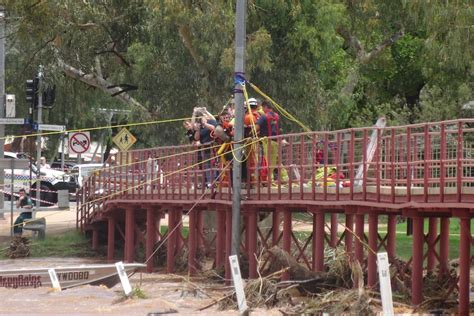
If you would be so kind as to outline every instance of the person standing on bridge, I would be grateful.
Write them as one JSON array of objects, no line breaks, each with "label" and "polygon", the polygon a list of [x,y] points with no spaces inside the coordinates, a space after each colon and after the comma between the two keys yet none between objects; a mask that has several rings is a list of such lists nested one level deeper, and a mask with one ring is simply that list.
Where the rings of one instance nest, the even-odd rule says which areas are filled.
[{"label": "person standing on bridge", "polygon": [[22,235],[23,227],[23,222],[27,219],[31,219],[32,217],[32,213],[31,211],[33,207],[33,203],[26,192],[25,189],[20,189],[19,192],[19,198],[16,203],[16,208],[25,210],[18,216],[14,223],[14,233],[17,237]]},{"label": "person standing on bridge", "polygon": [[198,117],[198,122],[195,126],[194,140],[196,141],[196,145],[202,145],[202,150],[198,153],[201,153],[201,158],[202,164],[204,171],[204,179],[206,187],[210,188],[212,183],[214,180],[214,172],[212,169],[212,158],[213,156],[211,146],[212,138],[210,133],[214,130],[217,125],[217,121],[209,114],[205,108],[199,109],[196,113],[196,117]]},{"label": "person standing on bridge", "polygon": [[[256,123],[258,132],[259,130],[260,137],[264,137],[262,140],[263,149],[266,160],[269,167],[268,175],[272,177],[275,171],[274,179],[278,178],[278,144],[277,139],[270,139],[267,137],[278,136],[280,132],[279,129],[279,115],[273,111],[273,104],[268,100],[264,100],[262,103],[262,107],[264,114],[259,117]],[[280,177],[282,182],[288,182],[288,174],[285,168],[280,168]]]}]

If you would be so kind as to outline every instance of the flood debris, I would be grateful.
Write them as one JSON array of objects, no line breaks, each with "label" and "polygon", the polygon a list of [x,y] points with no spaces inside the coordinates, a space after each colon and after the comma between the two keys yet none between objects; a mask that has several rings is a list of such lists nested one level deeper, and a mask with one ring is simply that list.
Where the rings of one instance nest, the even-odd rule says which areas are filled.
[{"label": "flood debris", "polygon": [[[278,280],[287,269],[283,269],[266,277],[258,277],[260,278],[250,280],[245,283],[244,290],[247,302],[247,306],[250,308],[269,308],[290,305],[291,296],[285,290],[278,287]],[[237,299],[235,291],[230,291],[221,299],[217,302],[220,310],[234,309],[237,305]]]},{"label": "flood debris", "polygon": [[[303,297],[309,294],[320,293],[328,289],[332,290],[337,287],[351,288],[353,283],[354,275],[354,268],[348,257],[340,254],[333,256],[334,259],[328,264],[329,268],[327,271],[315,272],[298,263],[295,258],[285,251],[280,248],[275,246],[269,250],[258,259],[257,258],[259,278],[247,281],[244,287],[244,290],[249,308],[259,308],[263,307],[268,308],[278,307],[282,309],[297,310],[301,312],[304,308],[299,297]],[[236,307],[236,295],[232,290],[223,299],[219,301],[219,309],[224,310]],[[270,266],[265,269],[262,269],[262,262],[271,262]],[[279,281],[280,277],[284,274],[288,276],[289,281]],[[360,265],[357,273],[361,274]],[[266,277],[261,276],[262,270]],[[271,271],[277,268],[281,270],[275,271]],[[364,276],[359,276],[360,280]]]},{"label": "flood debris", "polygon": [[[318,315],[322,313],[339,314],[371,315],[379,313],[382,309],[381,297],[377,287],[369,289],[365,287],[364,281],[367,277],[358,261],[354,260],[343,248],[328,248],[325,253],[325,271],[314,272],[310,270],[304,265],[297,262],[295,257],[278,247],[273,247],[263,254],[257,259],[259,278],[246,281],[244,290],[249,308],[278,308],[284,315]],[[391,273],[394,310],[400,313],[425,312],[446,313],[456,313],[458,292],[456,288],[457,270],[451,264],[445,276],[441,277],[437,273],[429,272],[425,274],[423,288],[424,301],[416,308],[411,305],[410,267],[400,259],[396,259],[396,264],[392,265]],[[205,308],[218,304],[220,310],[233,309],[237,307],[235,291],[229,291],[222,298]],[[285,273],[287,281],[280,281],[281,276]],[[262,262],[269,262],[268,266],[262,269]]]},{"label": "flood debris", "polygon": [[6,252],[6,257],[7,255],[10,259],[23,258],[28,257],[30,254],[31,242],[29,238],[18,236],[16,236],[11,240],[10,245]]}]

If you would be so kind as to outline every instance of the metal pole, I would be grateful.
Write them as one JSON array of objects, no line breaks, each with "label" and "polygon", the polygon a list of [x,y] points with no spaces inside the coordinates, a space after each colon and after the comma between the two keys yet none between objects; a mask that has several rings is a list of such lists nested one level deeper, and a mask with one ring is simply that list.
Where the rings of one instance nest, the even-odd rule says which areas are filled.
[{"label": "metal pole", "polygon": [[14,172],[15,164],[14,166],[15,159],[11,159],[11,198],[10,202],[11,206],[10,208],[11,220],[11,224],[10,228],[11,232],[10,231],[10,236],[13,237],[14,230],[13,221],[13,215],[14,203],[15,203],[13,194],[14,186]]},{"label": "metal pole", "polygon": [[61,154],[61,169],[62,171],[66,170],[64,168],[64,156],[65,146],[65,142],[66,134],[62,134],[61,141],[61,147],[62,145]]},{"label": "metal pole", "polygon": [[[0,118],[3,118],[5,115],[5,10],[3,6],[0,6]],[[4,158],[4,142],[5,128],[4,124],[0,124],[0,158]],[[4,176],[4,170],[2,167],[0,170],[0,188],[3,192],[5,179]],[[0,203],[1,209],[4,209],[4,193],[0,191]],[[4,219],[4,214],[3,211],[0,215],[0,219]],[[13,194],[11,200],[13,204]],[[13,172],[12,177],[13,179]],[[13,186],[12,189],[13,192]]]},{"label": "metal pole", "polygon": [[[235,147],[235,158],[233,162],[232,215],[232,238],[231,255],[238,255],[240,246],[240,225],[241,187],[241,174],[242,166],[240,161],[242,160],[242,144],[239,142],[243,140],[244,103],[243,88],[242,84],[236,82],[235,91],[235,129],[234,133]],[[244,75],[245,63],[245,40],[246,30],[245,26],[246,10],[247,5],[246,0],[237,0],[236,9],[236,27],[235,40],[236,44],[235,51],[235,75]]]},{"label": "metal pole", "polygon": [[[36,207],[40,207],[40,199],[41,177],[41,167],[40,163],[41,153],[41,137],[38,132],[36,148],[37,150],[37,167],[38,171],[36,181]],[[42,89],[43,71],[43,67],[40,64],[38,74],[38,96],[37,117],[37,121],[38,127],[42,122],[42,110],[43,106],[42,101]]]}]

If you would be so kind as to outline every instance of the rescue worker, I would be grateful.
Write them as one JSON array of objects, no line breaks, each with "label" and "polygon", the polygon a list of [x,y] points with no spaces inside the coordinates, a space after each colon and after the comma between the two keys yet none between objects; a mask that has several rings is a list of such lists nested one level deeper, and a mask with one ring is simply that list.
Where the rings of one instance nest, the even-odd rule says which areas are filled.
[{"label": "rescue worker", "polygon": [[[258,105],[258,101],[254,98],[250,98],[248,101],[248,107],[246,106],[245,108],[247,112],[244,118],[244,137],[249,138],[243,150],[243,154],[244,160],[242,163],[242,181],[243,183],[247,182],[248,175],[251,175],[250,180],[253,181],[255,180],[254,172],[256,168],[257,164],[257,155],[256,157],[257,147],[258,147],[256,143],[250,144],[256,140],[251,139],[258,137],[258,132],[256,123],[260,115],[257,111]],[[247,110],[250,106],[250,111]]]},{"label": "rescue worker", "polygon": [[[262,109],[264,114],[259,117],[256,123],[260,136],[261,137],[266,137],[262,139],[263,150],[267,165],[269,166],[269,174],[270,176],[274,175],[275,180],[278,176],[278,144],[277,139],[270,139],[267,137],[278,136],[279,134],[279,115],[273,111],[273,104],[268,100],[264,100],[262,103]],[[286,168],[280,168],[280,178],[282,182],[288,182],[288,174]]]}]

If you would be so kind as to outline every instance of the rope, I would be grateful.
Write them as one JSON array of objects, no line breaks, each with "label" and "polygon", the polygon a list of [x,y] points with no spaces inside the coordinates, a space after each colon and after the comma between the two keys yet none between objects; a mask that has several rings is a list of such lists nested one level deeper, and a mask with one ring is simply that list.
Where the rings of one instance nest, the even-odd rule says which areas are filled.
[{"label": "rope", "polygon": [[154,121],[150,121],[137,123],[133,123],[114,125],[110,125],[98,127],[85,128],[79,129],[74,129],[63,131],[55,131],[38,133],[18,135],[14,136],[5,136],[0,138],[4,140],[8,138],[18,138],[40,136],[54,135],[67,133],[80,132],[97,130],[113,128],[128,127],[148,125],[153,124],[157,124],[175,122],[189,120],[192,118],[176,118],[174,119],[160,120]]},{"label": "rope", "polygon": [[313,131],[309,128],[287,111],[280,105],[266,94],[262,91],[256,86],[253,83],[249,82],[247,83],[258,93],[265,98],[271,101],[277,109],[280,112],[291,121],[295,122],[307,132]]},{"label": "rope", "polygon": [[[208,149],[213,149],[221,146],[219,145],[214,145],[209,147],[205,147],[189,151],[185,151],[180,153],[173,154],[156,158],[152,158],[153,161],[156,161],[170,158],[186,154],[189,154],[199,152]],[[103,171],[111,169],[120,168],[142,163],[147,163],[149,158],[146,158],[148,159],[133,162],[115,165],[114,166],[104,167],[94,169],[94,172]]]},{"label": "rope", "polygon": [[[85,203],[86,206],[93,203],[124,193],[130,190],[132,190],[155,182],[161,178],[159,177],[152,179],[142,182],[141,182],[137,185],[130,187],[127,188],[123,190],[114,192],[108,195],[89,201]],[[167,177],[181,172],[195,167],[205,163],[213,160],[219,157],[221,157],[226,153],[222,153],[205,160],[189,166],[173,171],[163,175],[163,179]],[[259,141],[260,140],[256,140],[252,142],[247,144],[246,144],[241,148],[243,148],[252,144]],[[234,149],[231,150],[234,151]]]}]

